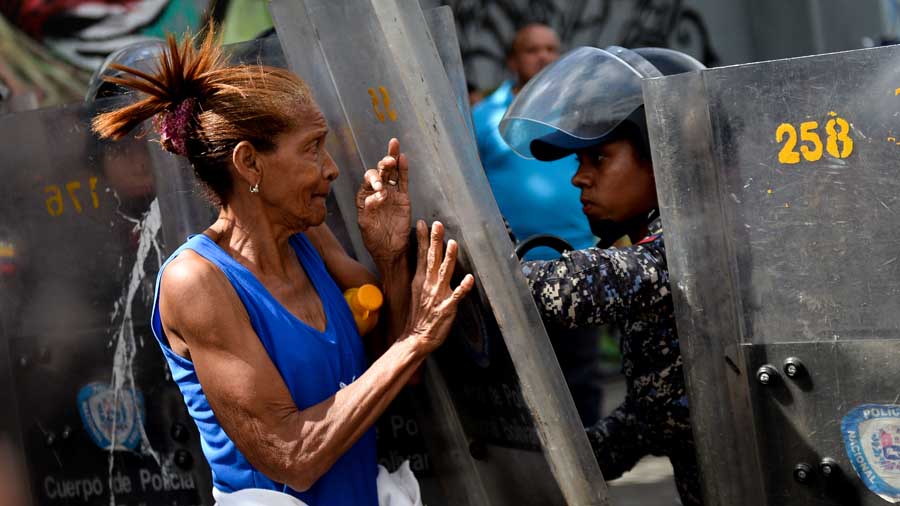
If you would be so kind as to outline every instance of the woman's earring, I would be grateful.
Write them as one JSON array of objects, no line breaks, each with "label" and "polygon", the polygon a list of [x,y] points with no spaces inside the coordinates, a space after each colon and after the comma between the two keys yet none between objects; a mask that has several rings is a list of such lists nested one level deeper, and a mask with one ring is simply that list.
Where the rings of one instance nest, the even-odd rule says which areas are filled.
[{"label": "woman's earring", "polygon": [[259,182],[256,183],[256,184],[250,187],[250,192],[253,193],[259,193]]}]

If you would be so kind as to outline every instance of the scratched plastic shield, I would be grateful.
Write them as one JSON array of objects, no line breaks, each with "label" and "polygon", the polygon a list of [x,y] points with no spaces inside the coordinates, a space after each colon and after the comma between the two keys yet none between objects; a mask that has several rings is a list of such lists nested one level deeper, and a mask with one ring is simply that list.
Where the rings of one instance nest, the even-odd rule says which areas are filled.
[{"label": "scratched plastic shield", "polygon": [[[881,505],[880,491],[865,485],[849,460],[848,436],[838,424],[859,406],[896,404],[900,377],[900,240],[900,143],[900,47],[880,48],[728,67],[645,81],[644,94],[679,330],[686,366],[694,428],[708,499],[716,504]],[[892,455],[882,454],[886,460],[866,463],[876,473],[893,469]],[[833,459],[839,473],[823,473],[818,466],[825,459]],[[811,466],[805,480],[797,479],[796,470],[802,464]]]},{"label": "scratched plastic shield", "polygon": [[[117,143],[100,142],[89,132],[88,121],[95,109],[76,105],[0,116],[2,151],[0,201],[0,308],[0,402],[5,412],[0,418],[0,433],[12,440],[26,466],[34,505],[84,504],[111,505],[110,490],[115,494],[115,504],[209,504],[210,480],[191,421],[148,326],[150,301],[158,268],[168,247],[163,239],[155,173],[165,166],[174,171],[177,162],[146,139],[129,138]],[[111,106],[113,101],[96,103],[100,110]]]},{"label": "scratched plastic shield", "polygon": [[[440,219],[462,248],[458,273],[472,272],[477,278],[477,290],[462,304],[453,333],[425,368],[425,390],[416,399],[429,423],[423,425],[438,480],[449,504],[607,504],[606,488],[594,458],[495,203],[464,115],[440,50],[425,16],[416,0],[354,0],[339,2],[323,0],[281,0],[271,2],[273,18],[290,68],[309,83],[332,131],[326,145],[342,171],[333,188],[346,223],[356,223],[356,211],[353,196],[367,167],[373,167],[385,152],[388,139],[398,137],[410,161],[410,193],[414,218]],[[367,259],[357,231],[350,234],[358,257]]]}]

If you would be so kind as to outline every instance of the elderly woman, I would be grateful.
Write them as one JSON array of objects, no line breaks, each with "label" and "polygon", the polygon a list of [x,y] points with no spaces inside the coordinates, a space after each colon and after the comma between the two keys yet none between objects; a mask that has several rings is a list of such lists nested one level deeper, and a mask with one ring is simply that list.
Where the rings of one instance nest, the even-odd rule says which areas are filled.
[{"label": "elderly woman", "polygon": [[325,225],[325,198],[339,170],[323,147],[328,128],[305,83],[287,71],[258,65],[226,66],[210,31],[198,50],[186,38],[179,47],[171,36],[155,75],[119,67],[134,77],[109,79],[147,94],[140,102],[95,117],[94,128],[101,136],[116,139],[153,116],[164,148],[188,159],[220,212],[218,218],[205,232],[191,237],[165,263],[159,275],[151,325],[200,433],[202,448],[210,466],[216,495],[254,488],[283,492],[312,505],[375,505],[377,472],[373,424],[429,354],[444,341],[459,303],[475,282],[467,275],[456,289],[449,287],[458,247],[451,239],[443,253],[443,227],[435,222],[429,239],[425,222],[418,222],[418,264],[412,281],[406,264],[410,215],[407,188],[407,160],[393,139],[387,156],[369,172],[357,198],[362,236],[379,269],[386,298],[386,328],[394,343],[368,369],[360,337],[341,290],[376,281],[373,275],[347,255]]}]

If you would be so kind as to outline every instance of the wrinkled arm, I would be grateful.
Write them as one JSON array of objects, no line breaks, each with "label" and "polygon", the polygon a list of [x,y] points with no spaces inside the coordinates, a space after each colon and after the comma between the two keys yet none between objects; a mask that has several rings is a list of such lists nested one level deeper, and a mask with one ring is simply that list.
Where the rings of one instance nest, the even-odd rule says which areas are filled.
[{"label": "wrinkled arm", "polygon": [[658,238],[650,243],[618,249],[591,248],[564,253],[558,260],[523,262],[523,270],[542,316],[545,321],[571,328],[586,327],[621,322],[632,312],[645,309],[659,303],[668,292],[668,275],[662,238]]},{"label": "wrinkled arm", "polygon": [[411,291],[410,286],[412,279],[410,265],[405,254],[393,262],[382,262],[377,266],[381,277],[385,304],[381,311],[384,333],[387,339],[383,346],[387,346],[401,334],[405,326],[410,310]]},{"label": "wrinkled arm", "polygon": [[268,477],[299,491],[307,490],[371,427],[428,354],[416,339],[408,338],[399,339],[358,379],[326,400],[301,410],[295,404],[277,369],[255,334],[243,305],[224,275],[205,260],[190,252],[185,252],[167,267],[161,280],[160,313],[164,329],[170,339],[177,338],[186,343],[200,382],[219,423],[249,461]]}]

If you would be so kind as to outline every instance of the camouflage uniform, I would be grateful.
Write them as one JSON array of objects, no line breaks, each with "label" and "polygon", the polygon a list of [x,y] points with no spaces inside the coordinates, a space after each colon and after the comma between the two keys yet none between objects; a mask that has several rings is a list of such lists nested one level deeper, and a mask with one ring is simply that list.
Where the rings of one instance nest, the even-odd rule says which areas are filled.
[{"label": "camouflage uniform", "polygon": [[663,240],[658,219],[651,228],[655,233],[637,245],[619,249],[592,248],[564,253],[558,260],[523,262],[523,270],[545,321],[572,328],[615,323],[621,328],[622,371],[627,381],[626,400],[608,416],[586,430],[596,458],[607,481],[617,478],[648,454],[668,456],[673,466],[677,488],[685,505],[700,505],[700,485],[694,442],[689,419],[689,413]]}]

